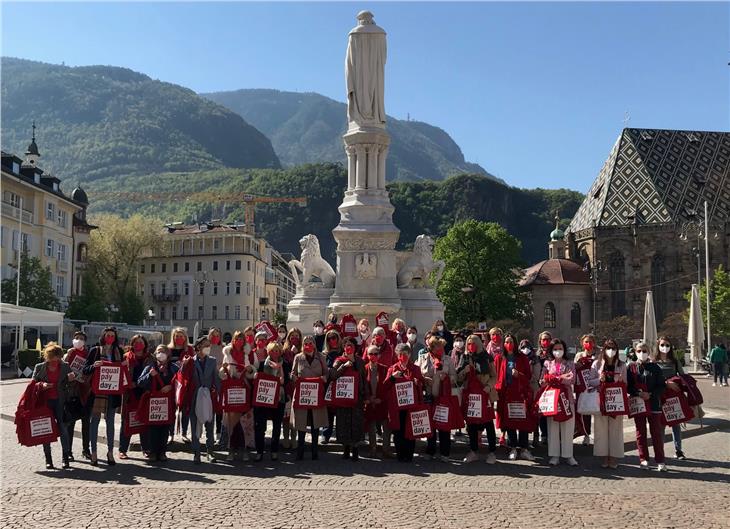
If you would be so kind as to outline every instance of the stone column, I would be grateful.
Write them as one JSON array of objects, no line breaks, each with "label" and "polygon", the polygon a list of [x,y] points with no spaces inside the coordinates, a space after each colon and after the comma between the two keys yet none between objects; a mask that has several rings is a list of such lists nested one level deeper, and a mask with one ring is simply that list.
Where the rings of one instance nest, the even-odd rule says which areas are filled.
[{"label": "stone column", "polygon": [[386,160],[389,148],[386,144],[385,146],[380,146],[380,150],[378,158],[378,177],[377,188],[380,189],[385,190]]},{"label": "stone column", "polygon": [[379,181],[378,172],[378,156],[379,146],[374,144],[369,144],[367,147],[367,155],[368,189],[378,189],[378,179]]},{"label": "stone column", "polygon": [[362,190],[367,188],[366,161],[367,163],[366,154],[366,149],[364,145],[355,145],[356,157],[356,184],[355,189]]},{"label": "stone column", "polygon": [[355,148],[351,146],[347,146],[345,150],[347,154],[348,160],[348,183],[347,190],[350,191],[356,188],[356,172],[357,168],[356,163],[357,161]]}]

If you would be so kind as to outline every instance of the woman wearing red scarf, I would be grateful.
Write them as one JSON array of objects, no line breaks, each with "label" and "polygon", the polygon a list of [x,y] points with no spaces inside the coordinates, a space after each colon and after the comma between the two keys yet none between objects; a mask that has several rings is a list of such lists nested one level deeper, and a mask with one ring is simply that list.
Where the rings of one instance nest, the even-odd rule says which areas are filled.
[{"label": "woman wearing red scarf", "polygon": [[[90,426],[91,399],[89,398],[91,386],[89,378],[83,376],[81,370],[88,356],[89,351],[86,345],[87,335],[82,331],[76,331],[73,336],[73,347],[67,351],[64,361],[70,366],[75,375],[75,379],[69,385],[69,394],[78,396],[83,406],[83,414],[80,418],[82,435],[82,457],[90,459],[91,455],[89,447],[89,424]],[[67,423],[67,428],[69,435],[69,457],[70,461],[74,461],[72,450],[76,419]]]},{"label": "woman wearing red scarf", "polygon": [[387,366],[393,365],[396,361],[392,346],[387,339],[385,330],[381,327],[377,327],[373,330],[371,338],[365,342],[365,346],[363,349],[362,357],[363,361],[367,361],[367,346],[374,345],[380,348],[380,357],[379,362]]},{"label": "woman wearing red scarf", "polygon": [[[342,355],[343,345],[339,332],[333,329],[326,332],[323,348],[323,353],[327,367],[331,369],[334,365],[335,360]],[[336,409],[335,407],[327,407],[328,425],[322,431],[320,442],[323,445],[327,445],[330,441],[334,428]]]},{"label": "woman wearing red scarf", "polygon": [[343,446],[343,458],[357,461],[359,457],[359,445],[364,439],[364,403],[370,396],[370,389],[366,382],[364,363],[356,354],[356,346],[353,338],[348,338],[343,343],[343,355],[335,360],[333,367],[333,376],[334,380],[348,373],[354,373],[358,382],[357,401],[354,407],[338,407],[336,411],[336,433],[337,439]]},{"label": "woman wearing red scarf", "polygon": [[[125,435],[124,430],[126,418],[126,407],[129,406],[135,410],[140,397],[144,391],[135,384],[145,367],[153,362],[148,349],[149,345],[145,337],[141,335],[136,335],[131,338],[129,349],[125,354],[124,358],[128,363],[128,369],[131,380],[131,387],[123,397],[122,402],[122,418],[120,431],[119,448],[119,459],[127,459],[127,453],[130,443],[130,438]],[[146,432],[139,433],[141,449],[145,455],[149,452],[148,445],[148,437]]]},{"label": "woman wearing red scarf", "polygon": [[[420,370],[411,360],[411,347],[407,344],[399,344],[396,348],[397,362],[390,367],[386,375],[386,388],[389,394],[392,392],[393,384],[397,381],[407,379],[414,380],[417,399],[423,392],[424,380]],[[394,440],[397,456],[399,462],[412,462],[416,442],[405,438],[405,431],[407,415],[407,410],[400,411],[391,404],[389,408],[389,423],[394,435]]]},{"label": "woman wearing red scarf", "polygon": [[[179,371],[181,371],[180,379],[184,381],[190,380],[192,376],[193,364],[193,359],[195,355],[195,351],[189,341],[186,328],[181,327],[177,327],[172,330],[170,342],[167,347],[170,357],[169,361],[176,364]],[[192,394],[190,385],[182,382],[182,386],[180,390],[182,395],[182,403],[178,408],[181,413],[181,422],[182,439],[184,443],[191,443],[188,437],[189,417],[189,408],[192,398]],[[170,436],[169,443],[174,442],[175,426],[174,422],[170,427]]]},{"label": "woman wearing red scarf", "polygon": [[577,462],[573,456],[573,436],[575,424],[575,401],[573,395],[573,387],[575,376],[575,370],[573,362],[565,358],[567,348],[565,342],[559,339],[553,339],[548,350],[548,359],[544,364],[541,380],[541,385],[545,386],[549,383],[557,383],[561,389],[567,394],[571,411],[571,417],[566,421],[558,422],[552,417],[547,417],[548,429],[548,454],[550,458],[549,463],[552,467],[558,465],[562,456],[570,466],[578,466]]},{"label": "woman wearing red scarf", "polygon": [[[311,438],[311,452],[313,461],[318,459],[318,441],[319,429],[328,425],[328,411],[326,405],[313,409],[293,408],[291,420],[293,428],[297,433],[297,447],[296,460],[302,460],[304,456],[306,429],[310,426]],[[303,352],[296,355],[292,366],[291,375],[292,381],[295,385],[298,378],[312,378],[321,377],[325,384],[329,378],[330,370],[321,354],[316,349],[316,342],[314,336],[306,336],[303,340],[302,348]],[[337,331],[329,331],[335,333]]]},{"label": "woman wearing red scarf", "polygon": [[[246,341],[243,331],[237,330],[234,334],[231,343],[223,349],[223,361],[219,373],[222,381],[229,377],[240,379],[247,373],[253,374],[253,366],[246,351]],[[224,420],[229,437],[228,450],[228,461],[232,461],[242,452],[243,461],[248,461],[248,454],[246,450],[246,434],[240,424],[242,413],[229,412],[224,414]],[[248,370],[247,366],[252,366]]]},{"label": "woman wearing red scarf", "polygon": [[[425,402],[430,405],[435,403],[441,392],[442,384],[446,383],[449,387],[453,386],[456,380],[456,372],[450,357],[444,354],[444,349],[446,345],[446,341],[433,335],[427,343],[428,353],[418,359],[417,365],[421,371],[424,381]],[[436,459],[436,441],[438,437],[440,459],[444,462],[449,462],[451,443],[450,431],[437,430],[427,441],[427,453],[432,459]]]},{"label": "woman wearing red scarf", "polygon": [[[590,368],[595,360],[595,336],[592,334],[586,334],[581,337],[580,342],[583,349],[577,353],[574,358],[574,363],[576,375],[575,388],[576,400],[589,384],[590,377],[593,373]],[[580,421],[579,430],[585,433],[582,443],[585,447],[591,443],[591,415],[581,415],[576,418]]]},{"label": "woman wearing red scarf", "polygon": [[365,367],[367,384],[370,388],[370,396],[365,405],[365,425],[368,432],[369,446],[369,457],[376,457],[377,441],[376,431],[379,425],[382,429],[382,458],[391,458],[391,433],[388,421],[388,413],[387,402],[388,394],[386,382],[388,367],[379,362],[379,348],[373,345],[367,348],[368,363]]},{"label": "woman wearing red scarf", "polygon": [[[143,370],[137,382],[137,386],[145,390],[149,390],[153,389],[153,380],[161,380],[163,385],[159,390],[163,392],[168,393],[173,390],[173,382],[178,370],[177,365],[171,362],[168,350],[165,345],[158,345],[155,351],[155,360],[147,365]],[[148,457],[150,461],[157,461],[164,462],[168,459],[166,455],[168,426],[164,425],[154,425],[148,427],[148,448],[150,452]]]},{"label": "woman wearing red scarf", "polygon": [[[532,401],[532,393],[530,382],[532,374],[529,359],[522,353],[518,351],[515,337],[508,333],[504,338],[504,351],[495,357],[495,368],[497,376],[497,381],[495,388],[498,393],[497,418],[500,429],[507,432],[510,450],[509,459],[514,460],[518,458],[518,449],[522,458],[531,461],[535,460],[528,448],[528,441],[529,433],[533,428],[522,427],[519,431],[519,436],[515,424],[525,424],[530,422],[530,412],[529,408]],[[512,402],[526,402],[525,419],[513,420],[507,414],[508,408],[507,404],[508,400]]]}]

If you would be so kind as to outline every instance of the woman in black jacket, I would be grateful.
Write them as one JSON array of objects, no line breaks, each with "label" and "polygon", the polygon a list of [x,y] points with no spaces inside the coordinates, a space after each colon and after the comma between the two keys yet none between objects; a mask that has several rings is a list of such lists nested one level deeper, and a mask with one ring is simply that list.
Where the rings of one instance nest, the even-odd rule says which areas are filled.
[{"label": "woman in black jacket", "polygon": [[647,417],[635,417],[636,437],[641,469],[647,470],[649,456],[647,438],[647,422],[648,422],[652,440],[655,460],[659,471],[667,471],[664,453],[664,427],[661,421],[661,397],[666,385],[665,380],[660,367],[649,359],[649,347],[643,342],[636,346],[637,362],[630,365],[628,372],[628,388],[629,396],[642,398],[651,414]]}]

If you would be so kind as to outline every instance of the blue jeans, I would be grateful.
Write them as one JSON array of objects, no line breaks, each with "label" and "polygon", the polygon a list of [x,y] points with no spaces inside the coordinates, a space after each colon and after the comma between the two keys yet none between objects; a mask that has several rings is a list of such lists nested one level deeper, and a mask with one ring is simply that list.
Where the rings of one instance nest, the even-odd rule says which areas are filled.
[{"label": "blue jeans", "polygon": [[[63,407],[61,404],[59,399],[48,399],[47,405],[55,417],[60,435],[60,439],[62,448],[62,453],[64,457],[67,457],[70,452],[70,447],[69,436],[66,423],[63,422]],[[46,456],[51,456],[51,443],[46,443],[42,445]]]},{"label": "blue jeans", "polygon": [[723,378],[726,385],[728,382],[728,377],[727,373],[725,369],[725,364],[720,362],[713,363],[714,378],[714,382],[717,383],[719,377],[721,385],[723,382]]},{"label": "blue jeans", "polygon": [[[112,408],[107,400],[107,407],[105,415],[107,444],[108,450],[109,452],[113,452],[114,447],[115,425],[114,419],[115,421],[116,407]],[[101,416],[95,416],[92,414],[90,421],[90,437],[91,453],[97,453],[97,446],[98,430]]]},{"label": "blue jeans", "polygon": [[675,449],[676,452],[682,452],[682,441],[680,424],[676,425],[672,426],[672,436]]}]

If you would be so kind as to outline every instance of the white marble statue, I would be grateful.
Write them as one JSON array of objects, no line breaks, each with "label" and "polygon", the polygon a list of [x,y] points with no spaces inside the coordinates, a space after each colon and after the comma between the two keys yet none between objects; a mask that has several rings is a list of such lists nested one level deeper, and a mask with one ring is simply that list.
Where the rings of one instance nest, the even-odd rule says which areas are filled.
[{"label": "white marble statue", "polygon": [[384,105],[384,67],[386,60],[386,36],[385,31],[373,22],[373,14],[368,11],[361,11],[357,16],[358,24],[349,34],[345,66],[348,104],[347,109],[348,120],[350,129],[361,127],[384,127],[386,120]]},{"label": "white marble statue", "polygon": [[299,242],[302,251],[300,260],[291,260],[288,264],[297,287],[303,287],[316,286],[319,285],[312,280],[316,277],[320,279],[322,287],[330,288],[334,287],[335,281],[335,273],[331,266],[321,257],[318,239],[315,235],[310,234],[301,238]]},{"label": "white marble statue", "polygon": [[[420,280],[421,288],[435,288],[440,280],[444,270],[445,264],[442,260],[433,260],[433,254],[434,240],[430,237],[426,235],[419,235],[416,239],[414,246],[413,253],[401,267],[397,275],[397,284],[398,288],[416,287],[415,280]],[[429,277],[432,271],[436,271],[433,286],[430,285]]]}]

